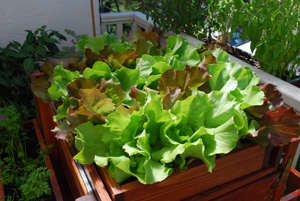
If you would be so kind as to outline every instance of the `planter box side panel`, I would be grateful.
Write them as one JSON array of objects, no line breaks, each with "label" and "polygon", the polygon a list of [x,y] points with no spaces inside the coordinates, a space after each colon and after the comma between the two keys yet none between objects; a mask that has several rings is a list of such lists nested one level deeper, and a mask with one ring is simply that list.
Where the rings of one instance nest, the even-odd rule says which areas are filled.
[{"label": "planter box side panel", "polygon": [[275,189],[271,187],[276,181],[280,175],[280,171],[276,171],[262,178],[244,186],[231,192],[216,199],[214,200],[217,201],[233,201],[231,200],[247,201],[251,200],[260,201],[273,200],[272,197],[274,193]]},{"label": "planter box side panel", "polygon": [[[248,146],[244,147],[239,150],[235,151],[224,158],[217,159],[215,169],[213,169],[213,173],[209,173],[206,166],[204,164],[193,167],[183,172],[176,171],[167,179],[161,182],[150,185],[144,185],[136,181],[121,185],[125,195],[125,200],[181,200],[197,194],[249,174],[259,170],[263,167],[264,158],[265,154],[265,150],[256,145],[251,144]],[[107,186],[109,192],[113,192],[116,188],[113,182]],[[114,179],[105,179],[109,181]],[[115,194],[110,197],[115,197]]]}]

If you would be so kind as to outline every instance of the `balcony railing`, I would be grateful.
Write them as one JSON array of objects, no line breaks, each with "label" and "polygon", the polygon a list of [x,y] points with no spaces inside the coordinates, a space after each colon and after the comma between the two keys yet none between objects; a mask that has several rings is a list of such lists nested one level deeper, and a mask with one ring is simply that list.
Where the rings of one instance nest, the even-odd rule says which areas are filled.
[{"label": "balcony railing", "polygon": [[[100,20],[101,32],[102,34],[107,31],[107,25],[116,25],[116,34],[120,39],[123,34],[123,24],[131,24],[131,31],[144,30],[148,30],[154,26],[153,21],[150,19],[147,20],[146,15],[140,12],[122,12],[118,13],[100,13]],[[300,111],[300,89],[286,82],[263,71],[229,54],[231,61],[239,63],[243,66],[247,66],[251,68],[260,78],[264,83],[270,83],[276,85],[278,89],[281,93],[283,97],[285,103],[287,107],[294,107],[298,114]],[[203,42],[197,39],[192,37],[185,34],[180,34],[188,40],[191,45],[198,46],[199,43],[203,44]],[[299,146],[293,165],[294,168],[300,155],[300,150]],[[169,32],[165,35],[175,35],[173,32]]]}]

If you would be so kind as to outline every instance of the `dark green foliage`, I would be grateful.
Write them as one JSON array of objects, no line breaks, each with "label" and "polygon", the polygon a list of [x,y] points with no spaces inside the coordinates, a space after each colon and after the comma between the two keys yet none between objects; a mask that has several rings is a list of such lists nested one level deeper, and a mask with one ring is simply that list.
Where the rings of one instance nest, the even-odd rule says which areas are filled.
[{"label": "dark green foliage", "polygon": [[204,37],[210,37],[213,28],[216,24],[212,21],[210,21],[210,17],[209,8],[212,4],[213,1],[209,0],[172,0],[154,1],[151,0],[147,1],[139,1],[141,4],[141,9],[147,16],[152,18],[155,25],[159,27],[164,31],[172,31],[176,33],[184,32],[185,33],[196,37],[200,39]]},{"label": "dark green foliage", "polygon": [[255,57],[259,62],[259,64],[263,70],[285,80],[293,79],[297,77],[297,70],[299,74],[300,57],[299,57],[300,31],[299,33],[300,1],[298,0],[287,0],[281,1],[277,0],[253,1],[246,3],[240,0],[235,0],[232,6],[236,7],[234,14],[233,12],[232,24],[233,28],[240,25],[244,26],[242,36],[244,40],[247,36],[251,41],[251,50],[256,49]]},{"label": "dark green foliage", "polygon": [[[30,133],[25,130],[19,123],[21,120],[21,116],[12,105],[0,110],[0,115],[5,118],[0,124],[0,152],[2,160],[0,162],[0,166],[1,182],[6,186],[5,197],[6,200],[42,200],[42,196],[50,195],[52,191],[49,185],[49,177],[51,174],[45,165],[45,156],[48,154],[44,151],[41,151],[37,143],[35,149],[32,146],[26,147],[26,144],[33,144],[32,139],[36,136],[30,136]],[[31,153],[32,151],[38,149],[36,153]]]},{"label": "dark green foliage", "polygon": [[34,31],[26,30],[27,34],[26,39],[22,45],[16,41],[12,41],[4,48],[0,48],[0,107],[4,107],[13,104],[17,108],[19,112],[22,111],[22,108],[26,108],[30,112],[32,105],[31,101],[32,99],[32,94],[30,90],[29,79],[30,74],[39,68],[41,64],[45,59],[47,57],[53,55],[59,51],[57,44],[59,44],[59,40],[66,40],[66,38],[58,32],[53,30],[49,31],[46,30],[46,26],[43,26]]}]

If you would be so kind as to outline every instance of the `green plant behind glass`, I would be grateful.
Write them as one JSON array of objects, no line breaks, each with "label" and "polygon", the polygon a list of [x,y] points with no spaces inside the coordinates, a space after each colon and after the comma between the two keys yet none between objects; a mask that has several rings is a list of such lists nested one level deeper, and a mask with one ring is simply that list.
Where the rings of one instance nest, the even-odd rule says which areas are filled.
[{"label": "green plant behind glass", "polygon": [[27,108],[28,111],[30,111],[32,107],[32,94],[30,90],[29,78],[30,74],[39,68],[44,61],[46,57],[56,54],[60,50],[57,46],[60,40],[66,40],[66,38],[57,31],[49,30],[51,31],[46,30],[46,26],[43,26],[34,31],[26,30],[27,34],[26,39],[22,45],[16,41],[12,41],[4,48],[0,48],[0,107],[4,107],[12,104],[17,107],[18,111],[22,111],[22,108]]}]

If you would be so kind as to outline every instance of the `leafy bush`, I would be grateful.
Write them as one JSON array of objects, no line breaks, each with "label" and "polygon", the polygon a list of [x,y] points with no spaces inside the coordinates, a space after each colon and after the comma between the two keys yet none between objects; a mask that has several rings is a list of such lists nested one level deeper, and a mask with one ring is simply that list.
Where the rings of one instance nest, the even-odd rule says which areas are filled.
[{"label": "leafy bush", "polygon": [[265,71],[284,80],[288,80],[296,78],[299,71],[300,60],[299,56],[300,34],[298,30],[299,29],[300,5],[298,0],[288,0],[280,1],[276,0],[256,1],[250,1],[246,4],[241,0],[237,0],[238,4],[235,4],[236,8],[236,12],[234,14],[234,19],[232,20],[233,28],[240,25],[244,26],[243,27],[242,37],[244,40],[247,36],[251,42],[251,49],[253,52],[256,48],[255,57],[259,62],[260,67]]},{"label": "leafy bush", "polygon": [[200,39],[207,37],[209,38],[212,31],[216,31],[220,32],[219,41],[224,44],[227,44],[238,26],[242,33],[242,40],[249,39],[251,42],[251,49],[253,53],[255,49],[255,59],[257,59],[261,68],[265,71],[284,80],[290,80],[299,76],[299,68],[300,64],[299,49],[300,34],[298,30],[299,26],[300,5],[298,0],[287,0],[283,1],[277,0],[256,1],[236,0],[218,0],[214,1],[208,0],[172,1],[167,0],[159,2],[156,1],[140,1],[142,6],[142,11],[153,18],[155,25],[162,28],[165,32],[171,30],[176,33],[183,32]]},{"label": "leafy bush", "polygon": [[213,30],[213,27],[217,25],[214,21],[210,20],[211,16],[212,17],[209,9],[212,5],[214,1],[208,0],[179,0],[175,1],[171,0],[155,1],[139,1],[141,4],[141,11],[145,13],[147,16],[152,18],[155,25],[160,28],[164,31],[172,31],[179,34],[181,32],[191,35],[200,39],[204,38],[202,37],[210,38]]},{"label": "leafy bush", "polygon": [[34,31],[28,30],[26,31],[27,33],[26,39],[22,45],[16,41],[12,41],[4,48],[0,48],[0,94],[1,92],[0,101],[0,107],[4,107],[12,104],[21,112],[24,107],[29,111],[32,106],[31,99],[32,101],[32,95],[30,91],[29,77],[31,73],[39,68],[43,63],[46,57],[53,55],[59,51],[57,44],[60,42],[54,38],[61,40],[67,39],[62,35],[56,31],[46,31],[46,25]]}]

